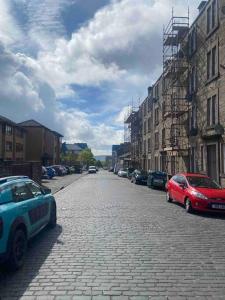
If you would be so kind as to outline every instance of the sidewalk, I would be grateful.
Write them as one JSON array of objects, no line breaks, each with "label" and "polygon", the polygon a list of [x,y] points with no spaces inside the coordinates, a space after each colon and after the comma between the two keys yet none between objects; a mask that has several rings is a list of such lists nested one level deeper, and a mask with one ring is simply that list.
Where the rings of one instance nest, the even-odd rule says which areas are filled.
[{"label": "sidewalk", "polygon": [[74,174],[63,176],[57,176],[50,180],[46,179],[43,179],[42,181],[42,185],[47,187],[51,189],[53,194],[57,193],[58,191],[64,188],[80,178],[86,174],[86,172],[85,172],[81,174]]}]

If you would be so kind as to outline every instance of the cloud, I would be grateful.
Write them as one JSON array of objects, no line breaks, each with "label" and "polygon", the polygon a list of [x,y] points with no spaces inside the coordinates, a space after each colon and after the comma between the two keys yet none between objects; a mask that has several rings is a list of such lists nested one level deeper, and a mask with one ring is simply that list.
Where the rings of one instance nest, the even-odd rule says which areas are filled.
[{"label": "cloud", "polygon": [[[87,22],[68,39],[65,33],[66,29],[61,18],[62,11],[71,4],[71,0],[28,0],[0,0],[0,38],[3,42],[0,46],[0,78],[1,82],[0,97],[0,105],[1,113],[17,121],[33,118],[51,128],[62,132],[67,140],[71,142],[87,141],[96,153],[108,152],[112,144],[123,142],[123,132],[120,128],[126,108],[132,100],[143,99],[147,94],[147,88],[160,74],[162,66],[162,27],[170,19],[172,3],[176,8],[177,14],[186,14],[187,1],[175,0],[115,0],[98,11],[91,20]],[[95,86],[99,87],[108,86],[100,98],[102,102],[95,109],[93,104],[91,114],[84,113],[79,107],[79,98],[75,86],[90,88]],[[10,7],[24,7],[24,23],[19,27],[18,23],[19,17],[14,19],[10,11]],[[92,99],[82,99],[87,107],[96,100]],[[24,46],[24,51],[14,51],[17,43],[19,47]],[[27,48],[34,49],[30,56],[24,53]],[[90,118],[97,112],[95,123]],[[63,99],[69,102],[71,98],[71,105],[66,106]],[[198,4],[198,1],[190,0],[189,4]],[[101,113],[109,116],[108,120]]]}]

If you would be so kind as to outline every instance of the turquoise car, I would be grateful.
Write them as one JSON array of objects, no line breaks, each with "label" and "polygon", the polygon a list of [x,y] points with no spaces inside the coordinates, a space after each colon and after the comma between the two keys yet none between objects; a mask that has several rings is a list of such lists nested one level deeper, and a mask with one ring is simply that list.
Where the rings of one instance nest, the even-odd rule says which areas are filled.
[{"label": "turquoise car", "polygon": [[19,269],[24,263],[28,240],[35,235],[46,226],[55,227],[57,219],[56,206],[55,200],[51,193],[51,190],[41,187],[36,183],[25,176],[13,176],[15,177],[0,178],[0,262],[13,269]]}]

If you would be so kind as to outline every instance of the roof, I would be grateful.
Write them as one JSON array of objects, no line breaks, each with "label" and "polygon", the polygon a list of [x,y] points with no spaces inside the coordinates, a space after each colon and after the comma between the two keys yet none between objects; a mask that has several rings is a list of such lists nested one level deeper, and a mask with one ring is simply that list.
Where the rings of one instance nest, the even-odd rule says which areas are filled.
[{"label": "roof", "polygon": [[75,143],[73,144],[66,144],[66,150],[73,151],[80,151],[84,150]]},{"label": "roof", "polygon": [[181,175],[195,177],[209,177],[207,175],[198,173],[180,173],[175,175]]},{"label": "roof", "polygon": [[23,122],[18,123],[18,125],[25,127],[42,127],[50,131],[54,134],[60,136],[58,137],[62,137],[64,136],[59,133],[50,129],[42,124],[36,121],[36,120],[31,119]]},{"label": "roof", "polygon": [[1,115],[0,116],[0,123],[5,123],[15,127],[19,128],[24,131],[26,130],[23,128],[23,127],[9,119]]},{"label": "roof", "polygon": [[82,149],[87,149],[88,147],[87,143],[75,143],[76,145]]}]

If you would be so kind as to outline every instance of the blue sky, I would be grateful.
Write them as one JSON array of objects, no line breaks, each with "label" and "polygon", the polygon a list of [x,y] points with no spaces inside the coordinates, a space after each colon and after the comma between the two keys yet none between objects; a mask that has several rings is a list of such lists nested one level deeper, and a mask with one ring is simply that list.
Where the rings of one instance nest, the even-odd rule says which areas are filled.
[{"label": "blue sky", "polygon": [[147,94],[147,87],[153,83],[161,73],[162,63],[162,27],[170,20],[172,5],[178,15],[186,15],[189,4],[192,20],[196,14],[199,1],[190,0],[66,0],[0,0],[0,78],[2,85],[0,92],[0,113],[18,122],[33,118],[47,126],[62,133],[67,142],[87,142],[95,154],[109,154],[112,144],[123,142],[123,118],[131,102],[137,103],[145,98]]}]

